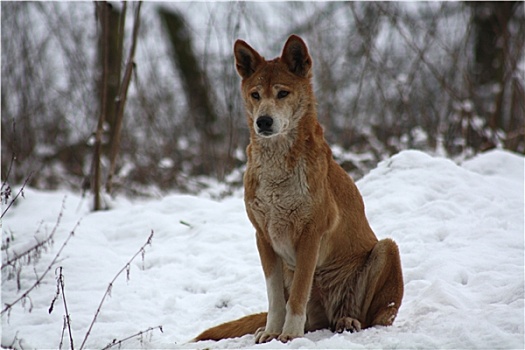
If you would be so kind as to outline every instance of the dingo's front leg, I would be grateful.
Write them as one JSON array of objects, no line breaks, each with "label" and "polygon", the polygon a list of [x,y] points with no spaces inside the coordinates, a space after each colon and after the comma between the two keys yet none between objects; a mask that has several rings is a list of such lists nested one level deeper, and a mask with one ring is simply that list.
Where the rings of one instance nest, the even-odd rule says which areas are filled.
[{"label": "dingo's front leg", "polygon": [[276,254],[270,244],[258,233],[257,236],[257,245],[266,280],[267,291],[269,306],[266,326],[257,330],[255,337],[257,343],[264,343],[272,340],[276,338],[281,334],[285,320],[285,309],[286,305],[284,289],[284,284],[282,262],[281,258]]},{"label": "dingo's front leg", "polygon": [[282,333],[279,337],[280,341],[285,342],[304,335],[306,319],[306,309],[312,286],[314,274],[317,262],[319,251],[319,239],[311,235],[304,235],[308,238],[299,241],[296,247],[296,263],[293,280],[290,290],[290,295],[286,307],[286,317]]}]

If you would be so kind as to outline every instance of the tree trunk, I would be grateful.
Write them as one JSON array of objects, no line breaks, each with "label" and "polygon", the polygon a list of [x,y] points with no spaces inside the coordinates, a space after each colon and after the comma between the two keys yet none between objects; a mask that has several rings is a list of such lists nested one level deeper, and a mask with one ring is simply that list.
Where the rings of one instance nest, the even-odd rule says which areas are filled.
[{"label": "tree trunk", "polygon": [[[124,2],[122,13],[113,6],[106,2],[97,3],[97,15],[99,20],[101,31],[98,48],[99,56],[99,61],[102,67],[104,58],[107,57],[107,86],[105,92],[106,95],[104,108],[106,112],[105,122],[108,123],[110,139],[113,139],[115,134],[116,115],[117,111],[116,104],[117,98],[120,88],[122,65],[124,30],[126,11],[126,3]],[[102,87],[103,82],[99,81],[99,93],[102,94],[104,90]]]},{"label": "tree trunk", "polygon": [[95,3],[96,9],[96,13],[101,25],[101,33],[99,42],[100,58],[102,70],[100,80],[100,109],[99,116],[95,133],[95,139],[93,155],[91,188],[94,195],[94,203],[93,210],[97,211],[103,209],[100,193],[101,169],[102,140],[104,125],[106,120],[107,106],[108,77],[109,73],[109,42],[108,37],[109,17],[109,5],[104,2],[99,3]]},{"label": "tree trunk", "polygon": [[211,94],[208,86],[206,74],[200,66],[199,60],[192,47],[191,35],[181,14],[160,8],[159,13],[171,42],[173,56],[173,60],[181,78],[189,108],[194,122],[195,130],[200,133],[200,172],[204,174],[217,176],[220,180],[224,175],[223,163],[218,158],[218,148],[219,134],[214,131],[218,119],[213,104],[210,99]]},{"label": "tree trunk", "polygon": [[102,178],[102,172],[101,159],[107,148],[108,140],[103,139],[106,133],[107,126],[109,126],[109,141],[115,139],[117,131],[117,113],[116,102],[120,87],[120,80],[122,60],[122,51],[124,32],[125,10],[123,14],[107,2],[95,2],[96,15],[99,22],[100,34],[98,42],[98,47],[99,63],[102,68],[102,70],[98,84],[99,88],[99,105],[100,111],[95,136],[92,169],[92,179],[90,183],[94,196],[94,209],[95,211],[104,209],[102,203],[100,191]]},{"label": "tree trunk", "polygon": [[[469,3],[472,8],[472,27],[474,39],[473,48],[473,62],[470,72],[471,91],[476,114],[483,118],[492,135],[497,131],[502,130],[508,132],[508,123],[509,117],[504,107],[504,97],[507,89],[512,89],[512,85],[506,82],[510,78],[509,71],[510,39],[509,24],[519,2],[515,1],[503,1],[499,2],[473,2]],[[471,145],[477,148],[494,147],[497,142],[493,135],[492,139],[482,140],[480,145]],[[482,143],[488,143],[485,147]]]},{"label": "tree trunk", "polygon": [[[110,156],[110,163],[106,185],[106,193],[112,193],[113,179],[116,167],[116,161],[120,147],[120,138],[124,114],[125,106],[127,98],[127,94],[133,70],[135,65],[134,58],[140,23],[140,11],[142,3],[139,1],[136,8],[134,22],[131,45],[127,61],[123,80],[116,99],[116,108],[115,124],[114,122],[111,141]],[[126,3],[124,3],[124,14],[125,16]]]}]

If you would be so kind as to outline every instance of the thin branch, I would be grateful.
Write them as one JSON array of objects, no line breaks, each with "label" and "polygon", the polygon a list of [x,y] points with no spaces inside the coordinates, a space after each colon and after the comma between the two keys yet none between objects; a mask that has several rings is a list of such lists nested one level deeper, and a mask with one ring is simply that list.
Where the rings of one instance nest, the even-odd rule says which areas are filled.
[{"label": "thin branch", "polygon": [[[10,163],[4,180],[2,183],[0,190],[2,191],[2,195],[4,195],[4,189],[7,185],[7,182],[11,172],[13,164],[16,159],[16,155],[13,153],[11,157]],[[8,193],[6,196],[6,203],[9,196],[9,195]],[[14,130],[14,127],[13,128]]]},{"label": "thin branch", "polygon": [[[66,324],[66,320],[65,315],[63,319],[63,324],[60,341],[58,349],[61,350],[62,348],[64,336],[67,325]],[[71,349],[73,350],[73,348]]]},{"label": "thin branch", "polygon": [[425,51],[420,48],[401,27],[396,19],[391,16],[381,5],[378,5],[378,8],[383,15],[390,19],[390,22],[395,29],[401,36],[410,49],[412,49],[417,55],[420,60],[429,70],[436,80],[447,94],[453,99],[457,101],[461,101],[461,95],[446,81],[446,77],[444,75],[440,74],[439,70],[434,67],[426,58]]},{"label": "thin branch", "polygon": [[111,147],[110,156],[110,167],[106,183],[106,192],[111,193],[113,180],[116,164],[116,160],[120,146],[120,137],[122,126],[123,118],[129,85],[132,77],[133,69],[135,65],[134,58],[138,35],[140,24],[140,11],[142,3],[143,2],[139,1],[136,8],[135,14],[134,25],[132,35],[132,40],[125,71],[122,84],[121,89],[117,98],[117,110],[114,136]]},{"label": "thin branch", "polygon": [[103,348],[102,350],[106,350],[111,348],[115,346],[119,346],[124,342],[143,335],[156,329],[159,329],[163,334],[163,330],[162,325],[161,325],[154,327],[150,327],[147,329],[143,331],[138,332],[132,335],[117,341],[115,338],[111,343],[110,343]]},{"label": "thin branch", "polygon": [[64,242],[59,250],[50,264],[47,268],[32,286],[18,298],[14,301],[10,303],[5,303],[5,307],[0,313],[0,315],[5,313],[5,312],[10,310],[14,305],[27,297],[33,289],[35,289],[41,282],[56,262],[61,253],[69,241],[73,236],[76,229],[79,225],[81,220],[79,220],[76,224],[71,232]]},{"label": "thin branch", "polygon": [[59,271],[57,278],[57,289],[56,294],[54,298],[51,303],[49,310],[50,314],[53,310],[54,304],[61,292],[64,306],[65,313],[64,318],[64,326],[61,339],[60,348],[62,344],[63,336],[66,326],[68,330],[70,342],[70,349],[74,349],[73,339],[72,335],[70,315],[68,309],[65,294],[65,289],[64,276],[62,273],[63,268],[60,265],[54,272]]},{"label": "thin branch", "polygon": [[12,193],[11,186],[7,183],[12,170],[14,164],[17,157],[16,154],[16,122],[13,118],[12,127],[12,132],[13,138],[11,147],[13,151],[8,169],[3,182],[0,189],[0,202],[4,202],[5,199],[5,205],[7,202]]},{"label": "thin branch", "polygon": [[83,349],[94,325],[101,310],[104,302],[107,296],[110,295],[113,285],[118,277],[125,271],[127,271],[127,275],[129,275],[129,271],[130,265],[135,258],[139,255],[143,255],[145,251],[145,246],[150,245],[154,234],[152,229],[151,233],[146,242],[133,256],[124,266],[124,267],[120,269],[109,284],[102,298],[88,330],[85,335],[84,339],[80,347],[80,350]]},{"label": "thin branch", "polygon": [[1,220],[7,212],[15,202],[21,194],[23,197],[23,191],[28,182],[32,176],[34,172],[30,172],[30,173],[27,177],[22,186],[16,195],[11,201],[6,208],[2,213],[0,217]]},{"label": "thin branch", "polygon": [[61,209],[58,215],[56,223],[48,237],[43,240],[44,241],[39,242],[34,246],[30,248],[24,252],[20,254],[15,254],[15,256],[3,263],[1,267],[2,271],[6,266],[13,266],[19,260],[29,255],[34,251],[38,251],[42,247],[52,240],[60,223],[65,207],[65,203],[67,196],[64,196],[62,203]]}]

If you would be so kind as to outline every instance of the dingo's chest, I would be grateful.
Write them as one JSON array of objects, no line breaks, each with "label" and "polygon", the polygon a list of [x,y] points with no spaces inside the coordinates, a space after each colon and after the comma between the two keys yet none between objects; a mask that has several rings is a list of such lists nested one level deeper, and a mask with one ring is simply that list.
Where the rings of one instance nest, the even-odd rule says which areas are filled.
[{"label": "dingo's chest", "polygon": [[284,260],[290,266],[295,266],[295,260],[294,243],[298,233],[302,232],[302,228],[308,223],[312,206],[310,193],[308,187],[306,174],[304,166],[299,165],[290,171],[277,167],[271,169],[258,168],[254,175],[258,179],[254,197],[247,199],[246,204],[254,219],[272,245],[274,249]]}]

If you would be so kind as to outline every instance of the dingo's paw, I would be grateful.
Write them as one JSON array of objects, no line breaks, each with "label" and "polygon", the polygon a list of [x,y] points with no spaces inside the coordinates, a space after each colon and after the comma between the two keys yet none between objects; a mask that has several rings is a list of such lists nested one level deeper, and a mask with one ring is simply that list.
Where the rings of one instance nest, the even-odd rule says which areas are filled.
[{"label": "dingo's paw", "polygon": [[265,327],[260,327],[255,333],[255,340],[257,344],[265,343],[270,341],[279,337],[279,333],[275,333],[267,332],[265,331]]},{"label": "dingo's paw", "polygon": [[355,332],[359,332],[361,329],[361,323],[356,319],[349,317],[344,317],[340,319],[339,319],[335,327],[335,332],[340,333],[344,331],[350,331],[351,333]]},{"label": "dingo's paw", "polygon": [[297,338],[301,337],[301,335],[281,334],[278,338],[278,340],[284,343],[288,343],[287,342]]}]

